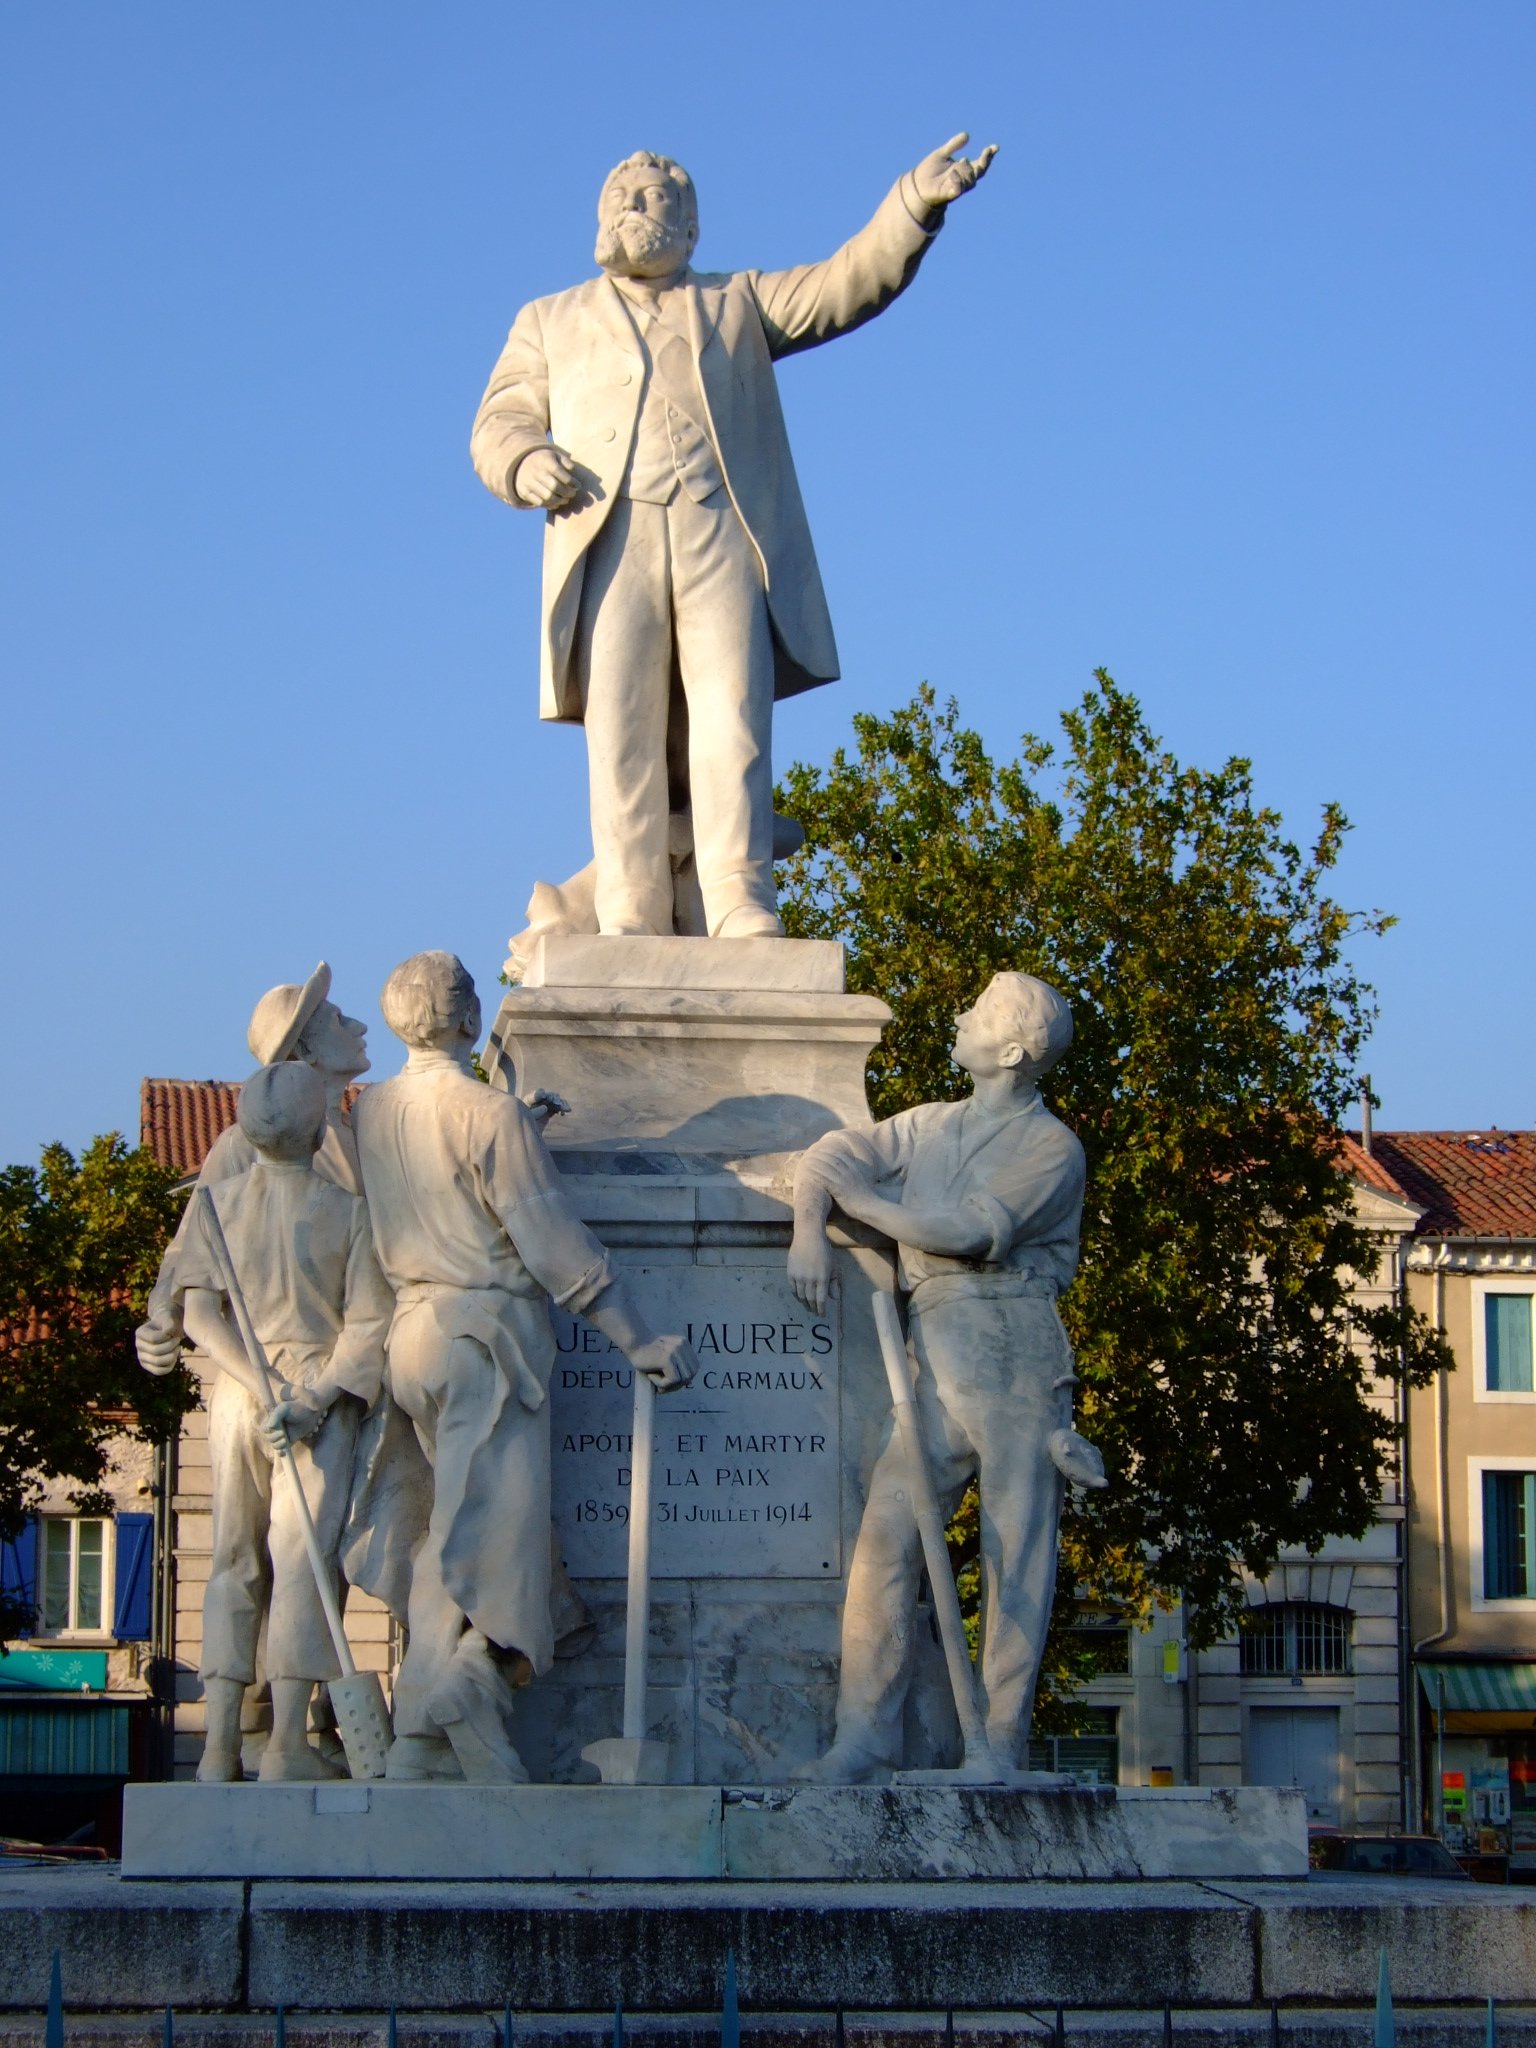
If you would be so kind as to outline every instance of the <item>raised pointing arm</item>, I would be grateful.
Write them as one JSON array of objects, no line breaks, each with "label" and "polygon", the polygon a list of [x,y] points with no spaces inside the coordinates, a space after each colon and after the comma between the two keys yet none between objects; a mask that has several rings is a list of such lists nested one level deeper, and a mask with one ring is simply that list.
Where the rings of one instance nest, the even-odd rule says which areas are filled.
[{"label": "raised pointing arm", "polygon": [[774,358],[796,353],[847,333],[877,316],[911,281],[943,221],[945,208],[983,178],[997,150],[991,144],[972,162],[956,155],[969,138],[963,130],[900,179],[866,227],[824,262],[777,271],[748,273]]}]

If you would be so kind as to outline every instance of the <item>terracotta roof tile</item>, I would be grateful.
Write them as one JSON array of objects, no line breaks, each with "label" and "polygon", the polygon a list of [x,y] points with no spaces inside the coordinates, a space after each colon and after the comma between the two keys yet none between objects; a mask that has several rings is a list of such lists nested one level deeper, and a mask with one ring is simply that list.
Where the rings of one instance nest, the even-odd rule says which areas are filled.
[{"label": "terracotta roof tile", "polygon": [[1536,1131],[1490,1131],[1476,1132],[1376,1132],[1371,1157],[1390,1173],[1404,1193],[1426,1212],[1415,1229],[1418,1236],[1536,1239]]},{"label": "terracotta roof tile", "polygon": [[[235,1122],[240,1083],[214,1080],[199,1081],[147,1078],[141,1082],[141,1143],[152,1152],[158,1163],[182,1176],[196,1175],[218,1135]],[[355,1085],[347,1090],[343,1100],[349,1109],[360,1091]]]},{"label": "terracotta roof tile", "polygon": [[1368,1153],[1357,1135],[1349,1132],[1338,1133],[1340,1162],[1353,1179],[1380,1192],[1403,1199],[1411,1199],[1405,1187],[1395,1178],[1373,1142],[1373,1150]]},{"label": "terracotta roof tile", "polygon": [[213,1080],[199,1081],[147,1078],[141,1083],[141,1143],[151,1151],[159,1164],[183,1176],[197,1173],[216,1138],[234,1122],[240,1084]]}]

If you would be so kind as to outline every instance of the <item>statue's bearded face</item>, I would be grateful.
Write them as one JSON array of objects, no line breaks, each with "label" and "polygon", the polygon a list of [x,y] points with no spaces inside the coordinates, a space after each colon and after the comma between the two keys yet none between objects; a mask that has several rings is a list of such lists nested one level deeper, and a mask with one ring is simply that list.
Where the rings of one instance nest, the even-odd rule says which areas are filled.
[{"label": "statue's bearded face", "polygon": [[617,275],[644,278],[666,277],[686,266],[698,231],[689,194],[665,167],[631,163],[618,167],[605,185],[599,209],[599,231],[594,257],[602,268]]}]

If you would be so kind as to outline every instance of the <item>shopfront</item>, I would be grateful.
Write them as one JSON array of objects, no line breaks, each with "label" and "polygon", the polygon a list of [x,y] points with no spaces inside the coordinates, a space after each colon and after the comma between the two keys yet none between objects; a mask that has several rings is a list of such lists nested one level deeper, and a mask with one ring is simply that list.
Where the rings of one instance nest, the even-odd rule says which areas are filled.
[{"label": "shopfront", "polygon": [[1431,1827],[1455,1855],[1484,1876],[1536,1883],[1536,1662],[1422,1662],[1417,1671],[1425,1705],[1422,1765]]}]

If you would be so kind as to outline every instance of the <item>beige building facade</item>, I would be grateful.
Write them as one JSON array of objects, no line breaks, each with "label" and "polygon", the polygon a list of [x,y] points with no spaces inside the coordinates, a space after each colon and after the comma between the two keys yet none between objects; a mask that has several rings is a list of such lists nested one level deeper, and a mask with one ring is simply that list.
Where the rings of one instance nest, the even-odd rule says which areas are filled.
[{"label": "beige building facade", "polygon": [[[1403,1679],[1406,1633],[1405,1473],[1400,1456],[1385,1470],[1377,1520],[1364,1538],[1332,1541],[1317,1556],[1285,1552],[1267,1579],[1245,1578],[1249,1621],[1237,1636],[1202,1651],[1188,1650],[1181,1610],[1156,1616],[1149,1632],[1127,1631],[1123,1670],[1103,1671],[1084,1696],[1096,1717],[1100,1745],[1121,1784],[1297,1784],[1304,1790],[1312,1824],[1364,1831],[1402,1827],[1411,1808],[1410,1723]],[[1353,1295],[1365,1307],[1399,1298],[1422,1210],[1377,1154],[1345,1139],[1346,1162],[1354,1178],[1357,1213],[1376,1246],[1375,1266],[1355,1279]],[[1400,1390],[1390,1381],[1377,1381],[1373,1398],[1394,1424],[1404,1420]]]},{"label": "beige building facade", "polygon": [[1418,1824],[1441,1835],[1457,1854],[1484,1861],[1487,1875],[1536,1873],[1536,1376],[1533,1372],[1533,1315],[1536,1311],[1536,1133],[1393,1133],[1380,1140],[1381,1154],[1426,1210],[1407,1261],[1408,1298],[1445,1334],[1456,1366],[1410,1396],[1407,1449],[1410,1720],[1414,1808]]},{"label": "beige building facade", "polygon": [[0,1833],[48,1843],[73,1838],[115,1852],[120,1841],[122,1785],[167,1774],[169,1765],[171,1669],[166,1655],[170,1626],[154,1564],[166,1519],[168,1456],[125,1430],[113,1439],[98,1502],[86,1513],[71,1499],[73,1482],[51,1481],[43,1487],[34,1512],[17,1536],[0,1544],[0,1584],[30,1619],[0,1659]]}]

